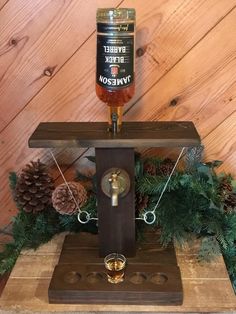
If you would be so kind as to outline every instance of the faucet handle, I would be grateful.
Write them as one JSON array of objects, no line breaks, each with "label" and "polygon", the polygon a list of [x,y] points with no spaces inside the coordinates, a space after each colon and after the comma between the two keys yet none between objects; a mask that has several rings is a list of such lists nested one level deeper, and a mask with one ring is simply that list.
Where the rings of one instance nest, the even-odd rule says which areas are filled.
[{"label": "faucet handle", "polygon": [[111,205],[114,206],[118,206],[118,197],[123,197],[129,192],[130,188],[130,179],[128,174],[125,170],[117,168],[112,168],[105,172],[102,178],[101,185],[102,190],[107,196],[111,198]]},{"label": "faucet handle", "polygon": [[116,173],[112,173],[110,179],[109,177],[110,188],[111,202],[112,206],[118,206],[118,197],[121,192],[120,189],[120,181],[118,179],[118,174]]},{"label": "faucet handle", "polygon": [[109,177],[109,182],[112,182],[117,181],[118,177],[118,173],[112,173],[110,179]]}]

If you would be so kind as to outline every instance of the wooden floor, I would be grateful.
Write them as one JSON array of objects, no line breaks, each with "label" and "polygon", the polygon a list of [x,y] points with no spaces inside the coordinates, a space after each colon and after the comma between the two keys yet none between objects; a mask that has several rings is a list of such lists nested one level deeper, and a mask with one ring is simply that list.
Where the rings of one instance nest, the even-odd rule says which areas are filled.
[{"label": "wooden floor", "polygon": [[[107,117],[107,107],[98,100],[95,94],[95,60],[96,32],[95,15],[97,7],[135,7],[137,12],[136,69],[136,95],[125,108],[125,120],[192,120],[196,125],[206,148],[206,159],[217,159],[225,161],[219,170],[231,171],[236,176],[236,68],[236,0],[79,0],[0,0],[0,183],[0,225],[6,225],[16,210],[8,186],[8,172],[14,170],[19,171],[29,160],[40,158],[51,166],[53,163],[47,150],[28,149],[27,140],[40,121],[105,121]],[[59,149],[55,152],[67,178],[73,177],[76,167],[85,166],[85,160],[78,158],[92,152],[87,150]],[[59,178],[59,174],[52,167],[55,179]]]},{"label": "wooden floor", "polygon": [[[12,239],[11,236],[2,234],[0,234],[0,252],[2,252],[4,248],[5,243],[7,243],[11,242]],[[7,273],[3,275],[0,275],[0,298],[3,291],[9,277],[9,273]]]}]

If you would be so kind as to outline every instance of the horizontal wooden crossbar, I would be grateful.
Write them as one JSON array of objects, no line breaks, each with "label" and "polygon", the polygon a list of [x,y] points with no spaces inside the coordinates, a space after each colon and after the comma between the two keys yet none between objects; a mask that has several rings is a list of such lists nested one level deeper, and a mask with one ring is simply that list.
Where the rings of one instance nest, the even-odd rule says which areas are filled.
[{"label": "horizontal wooden crossbar", "polygon": [[200,137],[193,123],[185,121],[183,122],[167,122],[161,121],[159,122],[123,122],[121,131],[117,134],[112,134],[108,129],[108,124],[105,122],[56,122],[40,123],[32,135],[29,140],[29,147],[34,148],[72,147],[115,147],[122,147],[126,148],[131,147],[180,147],[195,146],[200,144]]}]

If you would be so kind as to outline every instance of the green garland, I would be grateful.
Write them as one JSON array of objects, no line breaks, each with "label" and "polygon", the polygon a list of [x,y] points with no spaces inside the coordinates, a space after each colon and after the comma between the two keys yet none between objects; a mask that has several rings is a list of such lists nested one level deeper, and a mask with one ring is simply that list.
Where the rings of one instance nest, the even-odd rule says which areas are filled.
[{"label": "green garland", "polygon": [[[222,182],[227,182],[232,188],[232,193],[235,197],[235,183],[230,175],[217,175],[214,169],[221,163],[217,161],[212,163],[195,163],[183,171],[179,170],[175,172],[157,209],[155,227],[161,228],[161,243],[165,245],[174,240],[181,245],[194,238],[198,237],[201,243],[199,254],[199,259],[209,261],[222,252],[232,283],[236,288],[236,208],[229,205],[221,190]],[[76,215],[69,216],[58,214],[53,208],[49,208],[45,211],[37,214],[27,213],[20,209],[18,214],[13,220],[13,242],[6,245],[5,249],[0,255],[0,274],[10,271],[23,248],[36,248],[50,240],[56,234],[65,231],[77,232],[84,231],[96,233],[97,227],[95,221],[85,225],[79,224]],[[143,159],[137,154],[135,167],[136,179],[136,194],[142,197],[147,196],[148,200],[145,208],[137,208],[137,216],[142,215],[145,211],[153,210],[167,179],[166,175],[157,174],[151,175],[144,170],[147,164],[159,169],[164,161],[158,158]],[[82,209],[90,213],[92,217],[96,216],[96,195],[92,193],[87,203]],[[17,181],[17,175],[13,172],[10,176],[10,185],[13,191]],[[137,226],[137,232],[142,236],[144,224],[139,222]],[[78,172],[76,177],[80,180],[87,180],[88,178]],[[95,183],[95,177],[91,180]],[[96,188],[94,183],[94,193]]]},{"label": "green garland", "polygon": [[[196,163],[188,172],[184,171],[178,171],[174,174],[162,199],[160,204],[156,210],[157,224],[161,229],[161,235],[160,240],[163,245],[167,245],[170,241],[174,240],[181,245],[192,239],[197,237],[200,241],[199,260],[211,261],[215,257],[221,253],[223,254],[229,274],[231,278],[234,289],[236,288],[236,207],[229,205],[221,190],[222,182],[227,182],[232,190],[232,194],[236,199],[235,192],[236,194],[235,182],[230,175],[221,174],[217,175],[213,169],[221,164],[216,161],[212,163]],[[139,165],[140,172],[137,177],[136,188],[141,194],[149,196],[149,201],[146,210],[153,210],[159,196],[163,188],[167,178],[162,176],[153,176],[142,172],[142,166]],[[160,161],[156,159],[147,161],[152,164],[158,164]]]}]

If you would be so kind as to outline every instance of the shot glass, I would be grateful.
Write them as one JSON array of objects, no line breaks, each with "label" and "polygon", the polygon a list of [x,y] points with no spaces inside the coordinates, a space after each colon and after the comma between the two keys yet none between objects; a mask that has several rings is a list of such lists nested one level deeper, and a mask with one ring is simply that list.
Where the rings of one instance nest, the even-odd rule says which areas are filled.
[{"label": "shot glass", "polygon": [[106,270],[108,282],[115,284],[122,282],[124,279],[124,274],[126,263],[126,259],[124,255],[116,253],[111,253],[104,258],[104,262]]}]

